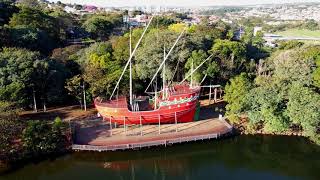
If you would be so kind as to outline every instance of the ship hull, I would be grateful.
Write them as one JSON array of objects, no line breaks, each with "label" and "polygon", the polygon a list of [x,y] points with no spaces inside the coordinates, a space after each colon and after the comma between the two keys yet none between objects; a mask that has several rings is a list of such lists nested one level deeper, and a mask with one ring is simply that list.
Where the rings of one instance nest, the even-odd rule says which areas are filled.
[{"label": "ship hull", "polygon": [[191,90],[190,92],[172,94],[166,101],[160,101],[160,106],[157,110],[143,111],[129,111],[125,99],[111,105],[107,103],[102,103],[95,100],[95,106],[100,115],[108,122],[116,123],[121,125],[124,124],[155,124],[162,123],[160,124],[179,123],[192,122],[194,118],[199,96],[200,88]]}]

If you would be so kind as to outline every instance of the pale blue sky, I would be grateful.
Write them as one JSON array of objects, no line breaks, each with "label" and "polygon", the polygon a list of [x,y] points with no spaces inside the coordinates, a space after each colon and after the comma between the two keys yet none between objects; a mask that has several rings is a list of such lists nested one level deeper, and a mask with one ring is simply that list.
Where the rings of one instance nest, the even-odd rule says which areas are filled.
[{"label": "pale blue sky", "polygon": [[[244,5],[265,4],[275,4],[284,3],[305,2],[320,2],[320,0],[60,0],[61,2],[68,3],[73,3],[84,4],[100,6],[106,7],[107,6],[143,6],[147,5],[164,6],[203,6],[224,5]],[[50,1],[54,1],[55,2],[59,0],[48,0]]]}]

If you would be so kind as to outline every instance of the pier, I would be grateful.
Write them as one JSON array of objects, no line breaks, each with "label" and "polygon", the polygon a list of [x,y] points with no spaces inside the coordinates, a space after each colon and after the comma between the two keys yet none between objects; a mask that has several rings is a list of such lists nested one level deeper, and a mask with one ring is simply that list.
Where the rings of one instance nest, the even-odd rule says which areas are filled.
[{"label": "pier", "polygon": [[111,128],[109,123],[100,119],[89,120],[75,128],[74,143],[71,148],[75,151],[99,151],[97,152],[124,150],[146,148],[157,146],[164,146],[162,147],[170,146],[175,144],[191,142],[215,139],[217,139],[232,133],[233,127],[225,121],[225,119],[221,117],[217,117],[211,118],[206,111],[212,111],[212,107],[201,110],[203,115],[201,120],[189,123],[167,124],[163,124],[159,127],[158,125],[145,125],[141,127],[138,125],[125,127],[121,126]]}]

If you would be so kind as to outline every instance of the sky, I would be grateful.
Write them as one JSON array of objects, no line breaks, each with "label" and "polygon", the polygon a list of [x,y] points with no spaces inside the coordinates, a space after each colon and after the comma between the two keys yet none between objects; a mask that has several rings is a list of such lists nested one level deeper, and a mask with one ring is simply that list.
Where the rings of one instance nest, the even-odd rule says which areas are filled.
[{"label": "sky", "polygon": [[[60,0],[61,2],[66,3],[74,3],[81,4],[94,5],[103,7],[114,6],[148,6],[152,5],[157,6],[211,6],[218,5],[216,6],[227,5],[244,5],[267,4],[275,4],[284,3],[307,2],[320,2],[320,0]],[[59,0],[57,0],[48,0],[52,2],[55,2]]]}]

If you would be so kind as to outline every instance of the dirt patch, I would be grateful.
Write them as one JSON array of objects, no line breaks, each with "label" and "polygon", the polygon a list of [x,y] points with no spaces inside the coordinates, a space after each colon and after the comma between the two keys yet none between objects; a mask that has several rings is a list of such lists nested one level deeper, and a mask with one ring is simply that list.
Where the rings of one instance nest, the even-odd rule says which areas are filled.
[{"label": "dirt patch", "polygon": [[64,107],[48,109],[47,112],[40,112],[26,111],[22,112],[19,114],[22,119],[27,120],[53,120],[57,117],[59,117],[64,120],[67,121],[80,119],[84,119],[88,117],[94,116],[98,113],[97,112],[93,106],[89,107],[88,107],[87,111],[82,110],[79,106],[66,106],[68,107]]}]

